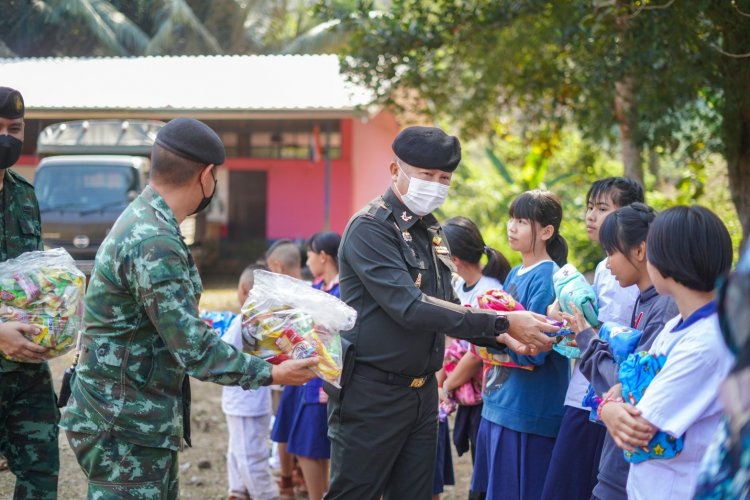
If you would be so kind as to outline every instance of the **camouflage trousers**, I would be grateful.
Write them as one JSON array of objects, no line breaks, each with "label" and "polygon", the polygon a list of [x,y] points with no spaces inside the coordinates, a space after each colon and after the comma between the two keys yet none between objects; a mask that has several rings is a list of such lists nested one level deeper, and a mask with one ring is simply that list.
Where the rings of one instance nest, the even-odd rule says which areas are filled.
[{"label": "camouflage trousers", "polygon": [[88,479],[88,500],[126,499],[151,500],[170,500],[178,498],[178,452],[165,448],[143,447],[117,438],[108,433],[98,433],[94,434],[66,431],[66,435],[80,465]]},{"label": "camouflage trousers", "polygon": [[59,467],[58,430],[59,413],[48,364],[13,363],[13,369],[9,371],[0,371],[0,453],[6,457],[9,468],[16,478],[14,499],[56,499]]}]

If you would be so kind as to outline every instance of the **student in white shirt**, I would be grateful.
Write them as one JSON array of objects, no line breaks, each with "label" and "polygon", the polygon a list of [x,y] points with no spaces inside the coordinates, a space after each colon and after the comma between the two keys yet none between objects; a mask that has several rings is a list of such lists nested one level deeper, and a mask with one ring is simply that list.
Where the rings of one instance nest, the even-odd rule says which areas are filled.
[{"label": "student in white shirt", "polygon": [[712,211],[699,206],[678,206],[667,210],[657,216],[650,228],[647,243],[648,272],[657,291],[674,299],[680,314],[668,322],[648,352],[666,356],[665,364],[652,381],[636,406],[623,402],[616,385],[600,405],[600,415],[615,443],[623,449],[632,451],[647,444],[657,431],[663,431],[676,438],[684,436],[684,449],[675,458],[653,459],[631,465],[627,485],[628,499],[663,498],[691,498],[695,489],[701,460],[721,419],[722,407],[718,397],[719,386],[730,370],[733,359],[722,338],[718,322],[714,289],[717,279],[728,274],[732,259],[732,243],[726,227]]},{"label": "student in white shirt", "polygon": [[[222,395],[222,409],[226,417],[228,428],[227,468],[230,500],[267,500],[279,498],[279,491],[268,466],[270,430],[269,426],[272,413],[270,387],[260,387],[255,390],[245,390],[240,387],[225,386]],[[244,304],[253,284],[253,271],[262,266],[250,266],[243,271],[238,284],[238,298],[240,305]],[[242,316],[238,315],[234,319],[221,339],[242,349],[241,322]]]},{"label": "student in white shirt", "polygon": [[[598,468],[605,432],[601,425],[589,421],[590,409],[583,407],[582,401],[588,389],[589,382],[580,371],[580,362],[576,361],[565,398],[565,412],[555,445],[542,496],[549,499],[562,500],[574,500],[591,497],[592,491],[597,482]],[[608,215],[620,208],[644,200],[643,188],[637,181],[622,177],[610,177],[594,181],[586,194],[587,208],[585,220],[588,236],[592,243],[599,244],[599,229]],[[633,308],[639,293],[637,286],[621,287],[606,265],[605,257],[596,267],[593,284],[598,300],[598,322],[612,321],[624,325],[629,325]],[[555,311],[550,311],[550,316],[556,316]],[[571,456],[575,456],[576,460],[571,462]]]}]

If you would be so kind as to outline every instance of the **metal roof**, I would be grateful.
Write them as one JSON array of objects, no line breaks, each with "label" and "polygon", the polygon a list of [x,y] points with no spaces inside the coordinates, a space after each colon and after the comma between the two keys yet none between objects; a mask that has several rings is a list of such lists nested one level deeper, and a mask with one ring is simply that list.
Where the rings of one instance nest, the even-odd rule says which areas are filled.
[{"label": "metal roof", "polygon": [[185,113],[225,116],[230,115],[296,115],[302,112],[316,116],[350,114],[369,103],[371,93],[350,83],[341,75],[337,55],[281,55],[277,56],[199,56],[104,58],[0,58],[0,85],[16,88],[23,93],[28,117],[63,116],[69,111],[87,111],[94,116],[138,115],[170,117]]}]

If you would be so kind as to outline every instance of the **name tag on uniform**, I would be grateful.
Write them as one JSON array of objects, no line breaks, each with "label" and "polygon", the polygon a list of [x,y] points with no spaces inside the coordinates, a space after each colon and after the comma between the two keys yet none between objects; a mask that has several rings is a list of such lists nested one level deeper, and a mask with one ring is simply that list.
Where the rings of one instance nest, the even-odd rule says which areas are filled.
[{"label": "name tag on uniform", "polygon": [[435,249],[436,253],[440,255],[448,255],[449,253],[449,251],[447,247],[440,245],[438,246],[436,246]]}]

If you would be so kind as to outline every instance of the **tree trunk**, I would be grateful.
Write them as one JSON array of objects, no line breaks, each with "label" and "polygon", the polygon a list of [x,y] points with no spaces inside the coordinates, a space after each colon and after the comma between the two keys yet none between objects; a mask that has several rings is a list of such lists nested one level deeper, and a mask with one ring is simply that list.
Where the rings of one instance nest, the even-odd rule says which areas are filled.
[{"label": "tree trunk", "polygon": [[750,35],[743,20],[735,16],[718,25],[722,27],[722,44],[725,52],[720,69],[720,82],[724,95],[722,110],[722,135],[725,158],[727,162],[728,177],[731,196],[742,227],[743,245],[750,234],[750,59],[746,57],[731,57],[726,54],[738,54],[745,51],[750,40]]},{"label": "tree trunk", "polygon": [[[742,228],[742,239],[744,244],[750,234],[750,106],[738,111],[730,116],[724,115],[725,126],[725,135],[730,132],[736,140],[728,143],[726,154],[730,191]],[[734,127],[733,131],[727,130]],[[734,121],[727,123],[728,120]]]},{"label": "tree trunk", "polygon": [[620,131],[620,140],[622,151],[622,157],[624,168],[624,176],[634,179],[643,184],[642,148],[634,136],[631,123],[633,123],[632,117],[636,115],[633,102],[634,90],[634,83],[632,77],[627,76],[622,80],[615,83],[615,99],[614,104],[616,117]]}]

